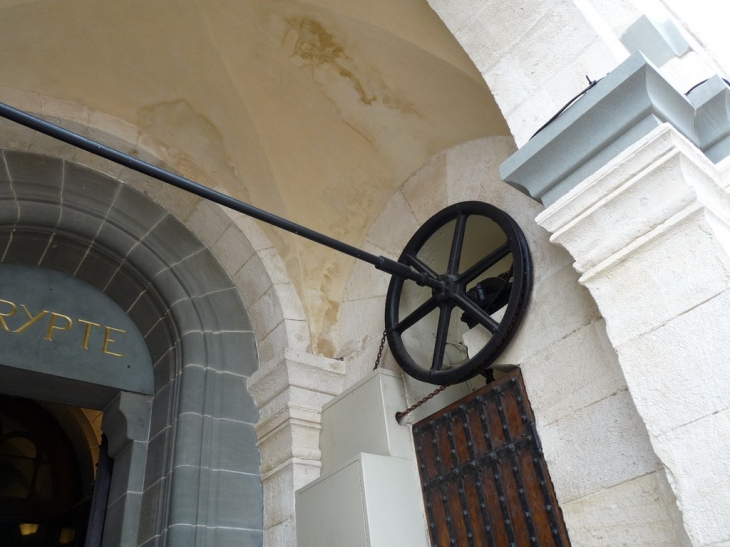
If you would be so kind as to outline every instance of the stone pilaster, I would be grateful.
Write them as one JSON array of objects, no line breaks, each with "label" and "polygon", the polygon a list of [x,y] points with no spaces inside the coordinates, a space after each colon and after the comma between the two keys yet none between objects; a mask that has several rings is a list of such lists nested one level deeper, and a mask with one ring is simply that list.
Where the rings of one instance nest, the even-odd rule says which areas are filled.
[{"label": "stone pilaster", "polygon": [[264,366],[251,376],[248,383],[248,388],[259,409],[260,415],[256,430],[261,458],[261,472],[264,494],[264,546],[269,547],[296,547],[295,506],[295,491],[319,477],[321,465],[319,443],[322,406],[341,391],[345,375],[344,362],[287,348],[281,361]]},{"label": "stone pilaster", "polygon": [[581,283],[589,289],[605,319],[610,340],[616,350],[629,390],[649,433],[654,450],[663,463],[683,516],[684,526],[693,545],[705,547],[730,544],[730,407],[730,199],[712,162],[668,124],[658,127],[550,206],[536,220],[552,234],[551,241],[566,248],[573,255]]}]

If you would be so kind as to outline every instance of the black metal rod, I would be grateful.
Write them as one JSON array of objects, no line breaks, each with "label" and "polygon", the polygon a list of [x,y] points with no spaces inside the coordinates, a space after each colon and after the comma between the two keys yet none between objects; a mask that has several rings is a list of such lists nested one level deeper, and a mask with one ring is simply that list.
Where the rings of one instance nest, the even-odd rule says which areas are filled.
[{"label": "black metal rod", "polygon": [[395,276],[412,280],[419,284],[443,290],[443,283],[423,273],[418,272],[406,265],[383,256],[378,256],[263,210],[211,189],[205,186],[145,162],[54,124],[0,102],[0,116],[101,157],[236,211],[315,242],[342,253],[371,264],[378,269]]}]

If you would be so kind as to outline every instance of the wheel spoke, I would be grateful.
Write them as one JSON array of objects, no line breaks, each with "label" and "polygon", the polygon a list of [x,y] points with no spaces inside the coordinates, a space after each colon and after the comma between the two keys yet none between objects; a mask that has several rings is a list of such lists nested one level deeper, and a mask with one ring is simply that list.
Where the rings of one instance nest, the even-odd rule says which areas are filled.
[{"label": "wheel spoke", "polygon": [[417,323],[436,308],[437,304],[433,298],[430,298],[396,325],[393,329],[396,332],[401,333]]},{"label": "wheel spoke", "polygon": [[442,369],[446,345],[452,307],[448,305],[444,304],[440,306],[440,312],[437,331],[434,346],[434,351],[431,369],[433,371],[438,371]]},{"label": "wheel spoke", "polygon": [[420,272],[425,274],[435,279],[438,278],[438,274],[422,261],[413,254],[410,253],[405,255],[406,260],[414,267]]},{"label": "wheel spoke", "polygon": [[511,247],[510,242],[508,241],[501,246],[477,262],[458,277],[458,281],[462,282],[465,285],[469,283],[510,253]]},{"label": "wheel spoke", "polygon": [[466,223],[468,216],[460,213],[456,220],[449,259],[447,273],[451,275],[457,275],[461,257],[465,234]]},{"label": "wheel spoke", "polygon": [[456,302],[458,307],[459,307],[493,334],[499,329],[499,323],[483,310],[479,306],[466,296],[461,294],[456,293],[451,296]]}]

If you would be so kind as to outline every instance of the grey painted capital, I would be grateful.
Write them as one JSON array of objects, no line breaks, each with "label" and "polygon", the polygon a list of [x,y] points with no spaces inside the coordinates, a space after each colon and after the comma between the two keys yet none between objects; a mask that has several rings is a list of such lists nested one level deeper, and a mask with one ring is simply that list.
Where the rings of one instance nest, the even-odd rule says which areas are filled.
[{"label": "grey painted capital", "polygon": [[124,392],[120,392],[118,396],[104,409],[102,424],[102,429],[107,436],[109,444],[109,455],[114,459],[131,441],[148,441],[152,401],[152,397]]},{"label": "grey painted capital", "polygon": [[630,53],[640,51],[657,66],[662,66],[674,57],[680,57],[690,50],[690,46],[675,23],[671,19],[661,23],[643,15],[637,20],[625,31],[620,40]]},{"label": "grey painted capital", "polygon": [[695,125],[700,147],[708,158],[716,163],[730,155],[730,88],[719,76],[714,76],[696,88],[689,94],[689,98],[696,109]]},{"label": "grey painted capital", "polygon": [[635,53],[610,73],[563,114],[499,166],[502,179],[545,205],[551,204],[633,144],[663,123],[670,122],[683,136],[699,147],[699,143],[694,126],[695,108],[685,96],[669,84],[651,63],[641,53]]}]

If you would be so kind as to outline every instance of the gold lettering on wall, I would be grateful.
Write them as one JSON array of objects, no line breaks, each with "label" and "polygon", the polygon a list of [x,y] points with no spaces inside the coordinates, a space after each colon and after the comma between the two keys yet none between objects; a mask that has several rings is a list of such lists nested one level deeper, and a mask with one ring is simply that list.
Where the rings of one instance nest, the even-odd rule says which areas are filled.
[{"label": "gold lettering on wall", "polygon": [[[57,333],[74,330],[75,325],[82,326],[83,334],[80,346],[82,350],[88,350],[90,342],[94,337],[92,328],[103,329],[103,340],[101,344],[101,353],[115,357],[124,357],[126,354],[112,351],[111,345],[118,343],[118,339],[112,337],[116,332],[120,335],[126,334],[125,330],[109,326],[103,326],[99,323],[79,318],[75,321],[69,316],[61,313],[43,310],[35,316],[25,304],[19,304],[28,318],[21,326],[15,319],[15,324],[8,320],[16,316],[19,308],[14,302],[8,300],[0,299],[0,328],[9,333],[21,334],[37,323],[41,323],[43,319],[49,316],[48,324],[44,339],[51,342],[55,342],[54,337]],[[65,338],[61,336],[56,338]]]},{"label": "gold lettering on wall", "polygon": [[118,332],[125,334],[126,331],[119,329],[107,326],[105,332],[104,342],[102,349],[102,353],[119,357],[123,357],[125,355],[108,351],[108,345],[117,342],[109,337],[112,330]]},{"label": "gold lettering on wall", "polygon": [[[51,341],[52,341],[53,332],[54,330],[67,331],[71,329],[73,322],[70,317],[65,315],[52,312],[48,330],[45,339]],[[56,326],[56,318],[61,318],[66,321],[66,325],[62,327]]]},{"label": "gold lettering on wall", "polygon": [[79,318],[78,322],[86,325],[82,346],[83,349],[88,350],[88,344],[90,336],[92,326],[99,327],[100,329],[101,325],[100,324],[80,319]]},{"label": "gold lettering on wall", "polygon": [[11,307],[11,311],[8,313],[0,313],[0,324],[5,331],[10,332],[10,330],[5,322],[5,318],[14,316],[17,312],[17,306],[13,303],[9,301],[0,299],[0,303],[8,305]]},{"label": "gold lettering on wall", "polygon": [[34,317],[28,309],[24,304],[20,305],[28,316],[30,320],[19,328],[12,332],[18,333],[22,333],[44,316],[49,313],[47,310],[43,310],[41,313]]}]

